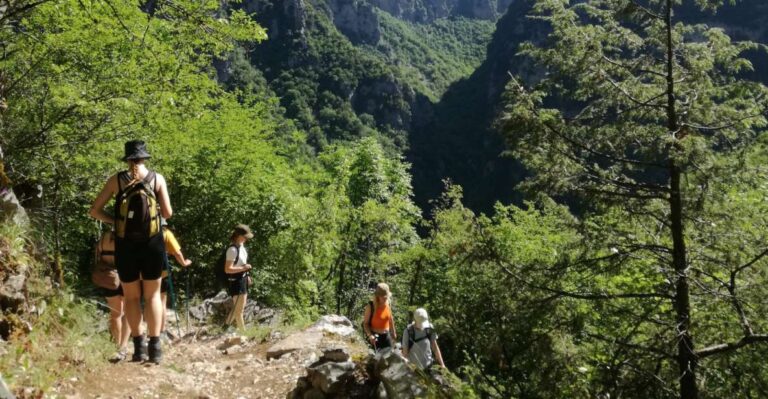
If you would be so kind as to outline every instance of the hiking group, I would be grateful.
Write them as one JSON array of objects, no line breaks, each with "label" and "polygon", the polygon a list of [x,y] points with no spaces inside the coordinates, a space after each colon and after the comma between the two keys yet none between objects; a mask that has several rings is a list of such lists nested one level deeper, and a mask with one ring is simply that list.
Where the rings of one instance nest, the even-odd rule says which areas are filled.
[{"label": "hiking group", "polygon": [[[143,141],[133,140],[126,143],[123,160],[129,168],[110,177],[92,205],[89,214],[96,219],[113,227],[101,236],[96,249],[96,263],[92,277],[110,307],[110,331],[119,348],[112,361],[120,361],[126,357],[129,335],[134,343],[133,361],[147,361],[158,364],[162,361],[161,332],[165,329],[167,292],[172,290],[168,254],[172,255],[182,267],[188,267],[193,263],[184,257],[177,239],[167,226],[166,220],[171,218],[173,213],[166,183],[163,176],[147,168],[145,161],[151,158]],[[232,246],[227,249],[222,267],[226,272],[230,293],[235,299],[235,306],[228,319],[228,323],[235,322],[241,329],[244,325],[242,313],[247,293],[247,271],[251,269],[243,243],[253,236],[247,225],[237,225],[231,237]],[[115,199],[113,211],[107,212],[104,208],[113,197]],[[146,322],[148,343],[141,329],[142,317]],[[144,301],[143,313],[141,303],[142,297]]]},{"label": "hiking group", "polygon": [[[371,301],[365,306],[362,323],[363,331],[368,342],[376,352],[387,350],[395,350],[393,343],[397,341],[397,332],[391,308],[391,292],[387,283],[379,283],[376,287]],[[429,369],[436,361],[440,366],[445,367],[437,341],[437,335],[433,330],[426,309],[418,308],[413,313],[413,322],[404,329],[402,336],[401,353],[404,358],[422,369]]]},{"label": "hiking group", "polygon": [[[125,143],[123,161],[127,163],[127,170],[121,171],[110,177],[92,205],[89,213],[94,218],[113,227],[102,235],[96,247],[96,263],[91,275],[102,296],[106,297],[110,312],[109,330],[119,349],[111,361],[122,361],[127,355],[127,348],[130,336],[134,345],[131,361],[148,361],[159,365],[162,359],[161,333],[165,331],[167,291],[173,293],[168,255],[172,255],[182,267],[189,267],[193,262],[184,257],[177,239],[165,223],[173,214],[165,178],[161,175],[148,169],[145,163],[151,157],[143,141],[133,140]],[[233,307],[226,319],[226,323],[241,329],[245,326],[243,314],[251,279],[249,273],[252,267],[248,262],[248,254],[244,244],[254,236],[247,225],[240,224],[235,226],[229,238],[230,243],[223,252],[215,266],[216,277],[233,299]],[[362,324],[366,339],[375,351],[395,349],[393,343],[398,338],[390,304],[392,295],[387,284],[378,283],[372,299],[365,308]],[[419,308],[413,312],[413,322],[407,326],[402,335],[402,356],[419,367],[429,369],[435,362],[444,367],[437,339],[425,309]],[[142,312],[142,297],[144,301],[143,318],[146,322],[148,343],[141,330]],[[110,213],[104,209],[112,198],[116,200]]]}]

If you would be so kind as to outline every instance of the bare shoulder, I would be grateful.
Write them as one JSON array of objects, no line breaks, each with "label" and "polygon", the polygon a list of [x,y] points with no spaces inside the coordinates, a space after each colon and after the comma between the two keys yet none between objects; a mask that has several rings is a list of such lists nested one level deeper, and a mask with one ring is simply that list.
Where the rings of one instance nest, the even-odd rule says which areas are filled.
[{"label": "bare shoulder", "polygon": [[118,182],[120,172],[118,172],[109,177],[106,183],[105,187],[111,191],[114,192],[117,192]]},{"label": "bare shoulder", "polygon": [[156,177],[156,182],[159,188],[160,187],[165,187],[166,185],[166,180],[162,174],[155,172]]}]

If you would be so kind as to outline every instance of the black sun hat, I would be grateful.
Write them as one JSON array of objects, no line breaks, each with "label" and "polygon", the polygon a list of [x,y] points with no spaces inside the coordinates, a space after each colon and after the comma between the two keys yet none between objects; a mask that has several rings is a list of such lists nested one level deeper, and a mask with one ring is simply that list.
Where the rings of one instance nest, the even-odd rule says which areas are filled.
[{"label": "black sun hat", "polygon": [[126,153],[122,159],[124,161],[140,159],[148,159],[152,157],[147,151],[145,142],[141,140],[132,140],[125,143],[124,152]]}]

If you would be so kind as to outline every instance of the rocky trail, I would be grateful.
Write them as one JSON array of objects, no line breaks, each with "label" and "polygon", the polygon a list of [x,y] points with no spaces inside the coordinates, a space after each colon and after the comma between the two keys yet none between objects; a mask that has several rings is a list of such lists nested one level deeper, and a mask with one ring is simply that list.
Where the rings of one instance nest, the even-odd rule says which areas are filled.
[{"label": "rocky trail", "polygon": [[136,363],[127,361],[111,364],[105,360],[102,367],[70,380],[59,383],[48,396],[71,399],[90,398],[128,398],[132,399],[163,398],[221,399],[260,398],[313,399],[369,398],[446,398],[476,397],[467,393],[460,380],[443,368],[434,368],[429,372],[418,370],[405,360],[398,351],[386,350],[373,354],[358,336],[351,322],[346,317],[331,315],[323,317],[307,329],[284,336],[274,333],[261,340],[252,339],[233,333],[211,335],[202,330],[190,333],[170,344],[164,345],[164,359],[160,365]]},{"label": "rocky trail", "polygon": [[282,338],[277,334],[273,334],[262,342],[232,333],[209,336],[205,332],[189,333],[184,337],[164,346],[164,360],[159,366],[125,361],[115,364],[105,362],[102,368],[60,384],[52,394],[67,398],[253,398],[286,398],[297,385],[298,379],[307,373],[306,367],[318,361],[324,352],[344,352],[346,357],[365,357],[368,349],[359,342],[349,321],[344,318],[327,316],[307,330]]}]

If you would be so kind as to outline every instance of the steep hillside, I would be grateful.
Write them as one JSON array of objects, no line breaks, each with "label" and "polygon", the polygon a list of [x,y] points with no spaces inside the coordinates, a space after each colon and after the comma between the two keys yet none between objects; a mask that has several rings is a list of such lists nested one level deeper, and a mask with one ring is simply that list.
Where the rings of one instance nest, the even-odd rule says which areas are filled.
[{"label": "steep hillside", "polygon": [[484,62],[471,76],[452,85],[434,108],[434,116],[427,125],[413,133],[409,161],[413,163],[414,187],[417,201],[423,208],[444,189],[442,180],[447,178],[464,187],[466,203],[472,208],[488,212],[496,200],[507,203],[518,198],[513,186],[523,178],[524,172],[521,166],[513,160],[501,156],[505,149],[502,139],[492,131],[491,124],[496,114],[502,93],[511,71],[517,71],[527,66],[517,54],[519,43],[544,35],[545,28],[542,23],[529,20],[526,16],[533,2],[529,0],[519,0],[512,4],[504,17],[498,22]]},{"label": "steep hillside", "polygon": [[[428,207],[428,201],[438,195],[443,189],[442,179],[448,178],[464,187],[466,203],[475,210],[491,211],[495,200],[507,203],[521,200],[521,195],[514,190],[514,186],[523,179],[526,173],[519,163],[502,155],[507,149],[502,139],[491,126],[500,108],[502,94],[511,73],[532,77],[539,73],[531,64],[517,54],[519,44],[526,41],[541,41],[548,29],[542,22],[526,18],[534,1],[530,0],[517,0],[511,4],[505,16],[499,20],[484,62],[470,77],[451,86],[434,109],[433,118],[422,128],[412,132],[409,160],[413,165],[414,186],[418,204],[423,208]],[[768,4],[761,0],[746,0],[734,6],[726,6],[714,14],[701,11],[690,5],[677,16],[689,21],[699,21],[710,25],[723,27],[736,40],[751,40],[768,44]],[[750,77],[767,82],[768,57],[763,49],[748,53],[756,68]]]},{"label": "steep hillside", "polygon": [[473,12],[460,12],[460,3],[453,4],[434,18],[411,18],[403,12],[388,13],[387,8],[401,8],[402,4],[338,0],[322,0],[307,2],[300,0],[248,0],[239,5],[269,31],[269,40],[253,47],[237,51],[226,61],[218,65],[219,79],[231,89],[252,87],[267,88],[279,97],[288,117],[294,120],[308,135],[308,143],[318,149],[336,141],[346,141],[362,136],[377,135],[394,151],[399,152],[408,147],[408,134],[426,121],[431,112],[431,103],[437,101],[451,83],[470,74],[481,63],[493,29],[495,11],[481,18],[468,18]]}]

